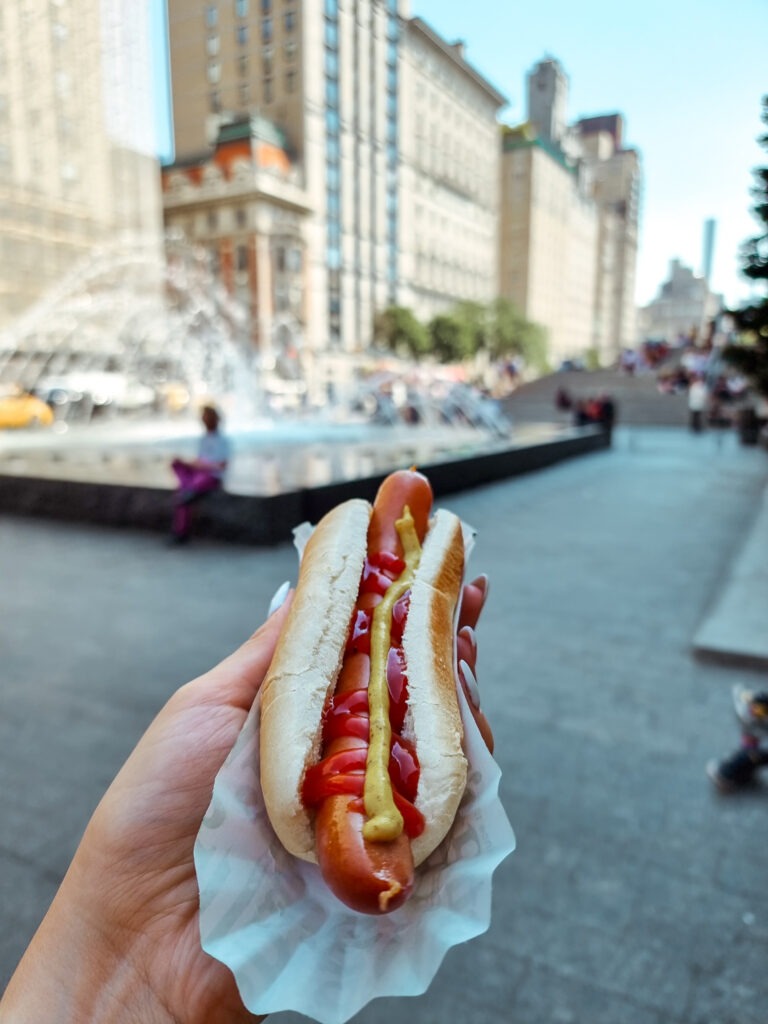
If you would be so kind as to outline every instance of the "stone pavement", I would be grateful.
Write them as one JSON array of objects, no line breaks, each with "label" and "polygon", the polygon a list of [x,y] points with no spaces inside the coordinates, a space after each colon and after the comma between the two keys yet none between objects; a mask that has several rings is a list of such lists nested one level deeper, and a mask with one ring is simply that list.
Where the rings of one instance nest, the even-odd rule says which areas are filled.
[{"label": "stone pavement", "polygon": [[[768,472],[765,451],[738,447],[733,437],[691,436],[681,429],[621,428],[610,450],[457,496],[446,503],[480,531],[471,568],[492,573],[491,595],[479,627],[479,676],[486,709],[494,723],[505,804],[518,836],[518,850],[497,870],[490,932],[449,954],[429,992],[420,998],[374,1002],[356,1017],[359,1024],[384,1024],[394,1017],[422,1024],[456,1021],[472,1024],[763,1024],[768,1018],[768,909],[764,856],[768,843],[768,786],[727,799],[712,792],[704,773],[705,762],[737,744],[729,688],[763,680],[755,669],[705,662],[693,656],[692,640],[717,601],[758,511]],[[216,662],[254,628],[279,582],[296,574],[292,548],[244,549],[207,541],[171,551],[147,534],[1,518],[0,523],[0,882],[0,976],[4,984],[54,892],[90,812],[151,717],[174,688]],[[280,1013],[271,1020],[291,1024],[304,1018]]]}]

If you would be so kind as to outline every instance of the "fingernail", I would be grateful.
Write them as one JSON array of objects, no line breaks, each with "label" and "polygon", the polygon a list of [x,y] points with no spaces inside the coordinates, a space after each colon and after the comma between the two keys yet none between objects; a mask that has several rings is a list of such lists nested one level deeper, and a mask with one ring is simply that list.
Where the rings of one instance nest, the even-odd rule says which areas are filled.
[{"label": "fingernail", "polygon": [[[459,631],[459,637],[465,638],[473,654],[476,655],[477,651],[477,644],[476,635],[473,627],[469,625],[465,625]],[[475,656],[472,661],[476,660]]]},{"label": "fingernail", "polygon": [[472,581],[472,584],[483,591],[486,597],[487,597],[489,590],[489,578],[487,574],[482,574]]},{"label": "fingernail", "polygon": [[480,710],[480,696],[478,686],[474,674],[468,664],[463,659],[459,664],[459,668],[466,686],[467,694],[471,702],[476,710]]},{"label": "fingernail", "polygon": [[286,581],[278,587],[269,604],[267,615],[270,616],[280,608],[286,599],[290,589],[290,581]]}]

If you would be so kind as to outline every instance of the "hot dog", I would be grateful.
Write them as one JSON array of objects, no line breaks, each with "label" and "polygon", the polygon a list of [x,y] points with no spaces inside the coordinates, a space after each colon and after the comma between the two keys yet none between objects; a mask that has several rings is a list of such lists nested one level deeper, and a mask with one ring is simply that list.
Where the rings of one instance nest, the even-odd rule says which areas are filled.
[{"label": "hot dog", "polygon": [[[262,689],[260,772],[267,814],[278,837],[292,855],[318,863],[327,886],[350,908],[365,913],[387,913],[402,905],[413,889],[415,868],[438,846],[451,827],[466,784],[467,764],[462,748],[462,727],[456,692],[454,649],[461,655],[459,677],[467,692],[472,689],[476,650],[473,629],[486,592],[483,578],[461,590],[465,554],[459,518],[442,510],[432,516],[432,492],[428,480],[416,471],[399,471],[385,479],[372,506],[361,500],[346,501],[320,520],[305,550],[293,603]],[[476,706],[473,711],[483,732],[484,719]],[[458,641],[453,631],[460,601]]]}]

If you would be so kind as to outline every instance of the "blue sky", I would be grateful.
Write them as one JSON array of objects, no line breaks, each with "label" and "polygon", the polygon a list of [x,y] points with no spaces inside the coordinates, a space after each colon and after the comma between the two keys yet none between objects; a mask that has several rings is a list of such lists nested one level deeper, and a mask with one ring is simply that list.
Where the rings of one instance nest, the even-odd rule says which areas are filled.
[{"label": "blue sky", "polygon": [[[700,273],[704,219],[711,217],[718,221],[712,283],[732,303],[749,296],[749,287],[738,274],[738,246],[757,227],[749,212],[753,166],[768,163],[768,155],[755,140],[761,130],[760,99],[768,90],[768,0],[646,0],[626,5],[606,0],[557,1],[517,4],[502,0],[411,0],[411,15],[422,17],[448,41],[465,40],[467,60],[511,100],[501,119],[513,123],[525,118],[525,74],[544,56],[558,58],[569,78],[569,119],[618,109],[626,119],[626,143],[640,149],[644,174],[637,295],[640,305],[650,300],[665,277],[670,259],[677,256]],[[162,0],[151,0],[159,38],[165,4]],[[162,96],[165,57],[157,47],[158,90]],[[167,129],[161,128],[159,152],[168,153]]]}]

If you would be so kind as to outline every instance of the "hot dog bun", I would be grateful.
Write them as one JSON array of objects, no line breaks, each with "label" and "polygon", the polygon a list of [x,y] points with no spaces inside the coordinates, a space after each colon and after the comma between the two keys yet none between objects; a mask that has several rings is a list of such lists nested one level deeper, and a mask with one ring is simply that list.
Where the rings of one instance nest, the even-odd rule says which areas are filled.
[{"label": "hot dog bun", "polygon": [[[312,816],[303,805],[300,792],[304,773],[320,758],[323,709],[332,695],[343,660],[348,631],[366,555],[370,504],[354,499],[337,507],[320,521],[305,550],[293,603],[262,690],[261,735],[261,782],[268,816],[277,836],[288,851],[301,859],[316,862]],[[451,827],[466,784],[467,763],[461,747],[463,734],[454,677],[454,618],[461,588],[464,560],[461,523],[454,514],[439,510],[431,520],[413,585],[403,643],[408,673],[409,703],[403,735],[414,742],[421,767],[416,806],[426,818],[425,831],[412,841],[414,863],[421,863],[438,846]]]}]

